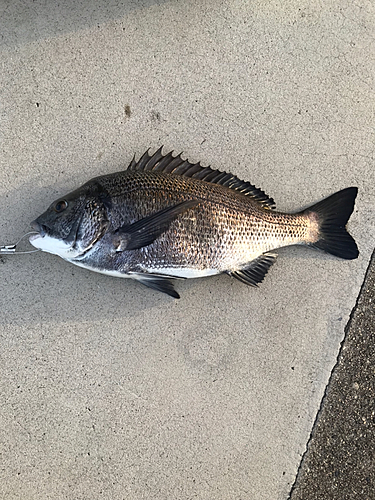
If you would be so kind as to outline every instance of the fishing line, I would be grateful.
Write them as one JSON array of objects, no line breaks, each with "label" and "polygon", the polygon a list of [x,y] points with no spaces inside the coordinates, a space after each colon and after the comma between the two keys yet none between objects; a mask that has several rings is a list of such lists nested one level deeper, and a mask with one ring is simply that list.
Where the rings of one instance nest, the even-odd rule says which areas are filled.
[{"label": "fishing line", "polygon": [[25,234],[15,243],[17,244],[9,245],[4,245],[0,246],[0,255],[6,254],[27,254],[36,252],[40,251],[40,249],[36,249],[27,251],[17,251],[16,248],[23,239],[27,236],[33,234],[39,234],[38,232],[34,231]]}]

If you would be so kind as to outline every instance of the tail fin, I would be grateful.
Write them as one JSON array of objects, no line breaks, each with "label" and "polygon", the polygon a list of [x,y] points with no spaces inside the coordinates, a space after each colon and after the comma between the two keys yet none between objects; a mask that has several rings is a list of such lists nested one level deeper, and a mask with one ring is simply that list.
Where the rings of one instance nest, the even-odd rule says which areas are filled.
[{"label": "tail fin", "polygon": [[319,225],[318,241],[310,243],[311,246],[318,248],[333,255],[346,259],[354,259],[358,257],[359,252],[355,241],[347,231],[345,227],[354,209],[354,205],[358,190],[357,187],[349,187],[334,194],[310,207],[302,213],[314,215],[317,217]]}]

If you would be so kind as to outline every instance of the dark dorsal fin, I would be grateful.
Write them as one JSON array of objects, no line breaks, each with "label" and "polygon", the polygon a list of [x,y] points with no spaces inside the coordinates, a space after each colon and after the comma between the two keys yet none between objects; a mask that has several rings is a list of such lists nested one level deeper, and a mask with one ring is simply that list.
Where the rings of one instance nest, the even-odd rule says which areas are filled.
[{"label": "dark dorsal fin", "polygon": [[149,154],[149,150],[145,152],[137,163],[134,156],[127,170],[155,171],[179,175],[225,186],[229,188],[240,192],[245,195],[250,197],[260,203],[263,207],[271,209],[275,208],[275,204],[274,200],[253,185],[240,179],[232,174],[213,169],[209,167],[202,167],[199,162],[195,164],[181,158],[181,154],[174,156],[172,151],[163,156],[162,151],[162,146],[152,155]]}]

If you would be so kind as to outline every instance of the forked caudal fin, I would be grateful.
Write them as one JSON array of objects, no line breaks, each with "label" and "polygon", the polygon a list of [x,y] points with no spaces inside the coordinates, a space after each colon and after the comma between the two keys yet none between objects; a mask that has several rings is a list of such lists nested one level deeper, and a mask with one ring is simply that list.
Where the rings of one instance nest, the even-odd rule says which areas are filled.
[{"label": "forked caudal fin", "polygon": [[354,205],[358,190],[356,187],[349,187],[334,194],[303,211],[303,214],[310,215],[311,218],[316,218],[318,223],[318,238],[315,242],[311,242],[310,245],[336,256],[346,259],[354,259],[358,257],[359,253],[356,243],[352,236],[348,233],[345,227],[354,209]]}]

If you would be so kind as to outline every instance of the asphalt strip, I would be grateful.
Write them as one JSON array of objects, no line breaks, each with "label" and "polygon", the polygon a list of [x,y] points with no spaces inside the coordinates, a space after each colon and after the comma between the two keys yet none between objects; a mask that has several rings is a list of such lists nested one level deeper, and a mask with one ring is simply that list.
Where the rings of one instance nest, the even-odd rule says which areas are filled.
[{"label": "asphalt strip", "polygon": [[347,500],[375,500],[375,342],[375,251],[374,251],[357,301],[345,330],[345,337],[342,343],[337,362],[333,370],[304,455],[294,484],[289,497],[290,500]]}]

